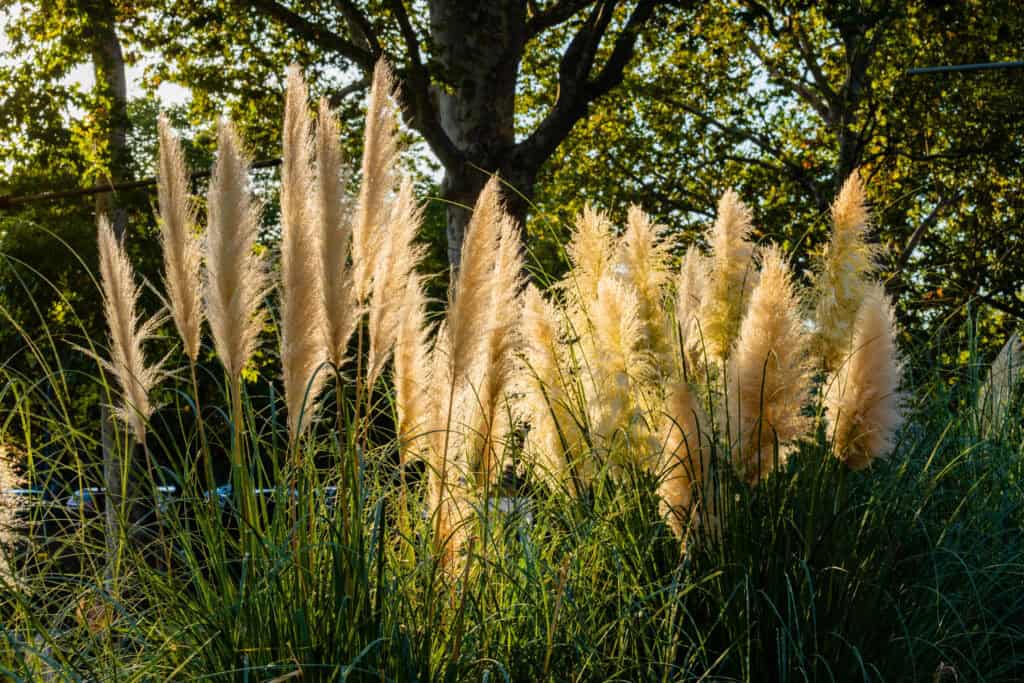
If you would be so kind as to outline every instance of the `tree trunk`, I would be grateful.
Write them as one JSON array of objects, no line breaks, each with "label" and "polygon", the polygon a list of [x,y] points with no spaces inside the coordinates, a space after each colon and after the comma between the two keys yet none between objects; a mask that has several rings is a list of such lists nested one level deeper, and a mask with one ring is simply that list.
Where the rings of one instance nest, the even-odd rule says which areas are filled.
[{"label": "tree trunk", "polygon": [[[520,169],[504,168],[515,143],[514,119],[516,87],[521,57],[526,38],[526,2],[522,0],[432,0],[430,4],[431,38],[444,83],[435,87],[440,121],[445,132],[467,161],[456,167],[446,167],[441,193],[449,203],[447,211],[448,260],[454,268],[458,268],[465,231],[473,206],[490,173],[501,172],[507,181],[530,179],[534,174],[523,174]],[[525,204],[517,200],[509,202],[513,215],[521,219],[525,214]],[[532,179],[528,186],[516,188],[528,195],[533,191]],[[505,192],[509,200],[514,192]]]},{"label": "tree trunk", "polygon": [[[96,94],[101,98],[102,108],[96,122],[102,127],[102,133],[97,142],[105,147],[107,177],[99,182],[119,183],[131,179],[131,157],[127,142],[129,127],[127,89],[125,67],[121,44],[116,32],[116,19],[114,7],[109,0],[89,0],[82,4],[88,16]],[[96,205],[97,214],[107,214],[115,235],[120,239],[123,235],[127,224],[127,210],[118,204],[115,192],[97,194]]]}]

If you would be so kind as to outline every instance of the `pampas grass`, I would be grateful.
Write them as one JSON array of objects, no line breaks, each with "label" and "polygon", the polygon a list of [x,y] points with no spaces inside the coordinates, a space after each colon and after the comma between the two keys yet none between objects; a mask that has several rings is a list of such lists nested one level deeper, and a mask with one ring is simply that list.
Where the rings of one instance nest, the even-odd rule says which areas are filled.
[{"label": "pampas grass", "polygon": [[801,410],[808,400],[811,373],[808,361],[809,339],[800,315],[801,305],[793,284],[789,266],[778,247],[773,246],[764,250],[759,281],[751,294],[749,307],[740,329],[738,339],[729,364],[727,398],[730,436],[736,443],[732,460],[739,476],[751,484],[768,475],[773,467],[784,464],[792,442],[807,433],[810,423]]},{"label": "pampas grass", "polygon": [[[576,220],[570,241],[565,248],[572,268],[561,284],[569,300],[576,304],[576,308],[584,307],[597,297],[598,282],[613,268],[615,253],[615,242],[612,231],[613,226],[605,214],[588,205]],[[585,326],[574,315],[573,325]]]},{"label": "pampas grass", "polygon": [[407,178],[402,182],[399,194],[392,204],[381,253],[378,258],[368,310],[369,352],[367,358],[366,386],[372,387],[389,359],[395,346],[409,284],[425,254],[425,247],[413,243],[422,223],[422,207],[415,201],[412,180]]},{"label": "pampas grass", "polygon": [[897,348],[894,312],[881,284],[875,282],[868,289],[855,321],[852,342],[847,356],[834,375],[827,380],[824,396],[824,403],[829,421],[828,436],[832,439],[834,454],[855,471],[869,466],[877,459],[884,457],[891,451],[896,432],[902,422],[901,396],[898,392],[902,371],[902,367]]},{"label": "pampas grass", "polygon": [[619,242],[618,248],[617,271],[620,277],[631,285],[637,296],[638,312],[642,325],[643,346],[651,353],[657,368],[667,375],[673,363],[672,350],[674,344],[666,308],[666,287],[670,280],[670,272],[668,263],[669,245],[659,238],[658,228],[638,206],[631,206],[628,212],[626,230]]},{"label": "pampas grass", "polygon": [[707,237],[712,250],[708,272],[705,294],[702,300],[698,318],[704,340],[712,357],[721,363],[727,359],[739,330],[744,311],[756,281],[753,256],[755,249],[749,239],[752,229],[750,212],[734,191],[728,190],[718,203],[717,218]]},{"label": "pampas grass", "polygon": [[1016,389],[1024,377],[1024,346],[1017,332],[1013,332],[991,365],[979,390],[977,401],[977,407],[980,412],[980,430],[983,437],[988,438],[1000,429],[1005,422]]},{"label": "pampas grass", "polygon": [[[693,365],[692,361],[699,358],[699,342],[701,335],[696,322],[706,287],[706,259],[695,245],[691,245],[687,250],[681,263],[675,286],[675,318],[678,328],[680,355],[683,362]],[[689,375],[690,369],[686,368],[685,374]]]},{"label": "pampas grass", "polygon": [[321,278],[319,289],[322,297],[324,342],[328,359],[336,368],[340,368],[347,356],[349,343],[361,313],[356,299],[352,267],[349,261],[352,231],[353,203],[346,189],[351,173],[343,158],[340,137],[340,126],[337,116],[330,108],[326,99],[321,99],[316,134],[316,155],[317,169],[316,184],[317,218],[319,225],[320,265],[319,274]]},{"label": "pampas grass", "polygon": [[183,343],[185,354],[192,363],[196,362],[200,350],[201,328],[204,313],[201,288],[196,286],[201,280],[202,243],[195,229],[196,208],[189,194],[189,178],[179,140],[173,135],[165,115],[158,118],[159,157],[158,162],[158,191],[160,236],[164,260],[164,281],[171,315]]},{"label": "pampas grass", "polygon": [[870,226],[863,184],[855,171],[845,182],[831,209],[833,226],[832,235],[819,264],[815,287],[815,350],[824,370],[834,371],[843,361],[849,347],[857,314],[872,285],[869,277],[875,266],[877,248],[866,241]]},{"label": "pampas grass", "polygon": [[706,417],[689,386],[679,381],[670,387],[659,434],[662,447],[658,490],[662,514],[677,537],[684,539],[695,509],[696,497],[709,472],[709,435]]},{"label": "pampas grass", "polygon": [[281,259],[280,311],[281,357],[290,439],[294,442],[308,426],[315,412],[317,398],[327,378],[326,373],[318,371],[326,359],[323,332],[323,313],[320,271],[320,237],[315,204],[312,200],[316,193],[313,177],[310,124],[307,108],[307,89],[298,66],[292,65],[288,72],[283,133],[283,156],[281,190]]},{"label": "pampas grass", "polygon": [[370,296],[372,280],[377,271],[377,262],[381,251],[384,228],[388,217],[385,209],[387,196],[394,188],[397,178],[396,166],[398,147],[396,118],[391,103],[394,87],[394,80],[387,62],[381,57],[374,70],[369,101],[367,107],[361,174],[362,179],[352,233],[353,277],[356,300],[362,304]]},{"label": "pampas grass", "polygon": [[431,423],[433,400],[437,396],[432,393],[430,334],[431,328],[427,321],[427,302],[421,276],[414,276],[408,280],[402,302],[394,352],[393,379],[398,420],[400,465],[423,457],[428,447],[429,435],[424,432]]},{"label": "pampas grass", "polygon": [[157,316],[143,320],[137,305],[142,287],[136,283],[133,269],[121,242],[116,238],[106,216],[100,216],[98,220],[99,263],[105,315],[109,331],[110,361],[99,359],[101,364],[115,377],[120,388],[121,400],[114,408],[114,415],[129,425],[138,444],[146,443],[147,422],[154,409],[149,397],[162,373],[162,362],[147,363],[143,349],[144,343],[153,336],[163,320]]},{"label": "pampas grass", "polygon": [[240,378],[243,369],[256,348],[265,317],[260,305],[267,288],[267,277],[263,261],[254,251],[259,223],[259,208],[251,196],[248,181],[249,160],[241,150],[241,144],[233,124],[224,121],[220,127],[218,138],[218,152],[208,193],[208,223],[205,259],[206,263],[205,296],[209,322],[217,353],[232,383]]}]

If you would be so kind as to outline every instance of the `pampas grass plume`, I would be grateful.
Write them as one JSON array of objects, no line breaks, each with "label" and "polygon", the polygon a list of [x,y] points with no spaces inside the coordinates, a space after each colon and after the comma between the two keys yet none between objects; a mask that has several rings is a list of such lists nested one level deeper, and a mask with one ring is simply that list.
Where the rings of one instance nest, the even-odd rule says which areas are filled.
[{"label": "pampas grass plume", "polygon": [[343,158],[340,137],[340,126],[336,114],[332,112],[326,99],[321,99],[316,134],[316,155],[318,171],[316,179],[317,217],[319,224],[320,267],[323,325],[328,360],[336,367],[340,367],[347,355],[348,344],[357,324],[360,313],[353,285],[353,274],[349,259],[351,245],[353,204],[346,189],[351,173]]},{"label": "pampas grass plume", "polygon": [[704,339],[712,356],[723,362],[729,355],[738,332],[747,303],[756,281],[753,256],[755,247],[749,240],[752,229],[750,212],[734,191],[728,190],[719,201],[716,220],[708,235],[712,253],[705,295],[702,300],[699,319]]},{"label": "pampas grass plume", "polygon": [[585,306],[597,297],[598,282],[611,270],[614,262],[615,246],[612,231],[612,225],[605,214],[588,205],[576,220],[571,239],[566,248],[572,268],[562,284],[569,299]]},{"label": "pampas grass plume", "polygon": [[170,312],[177,330],[182,339],[185,353],[192,363],[196,362],[199,353],[203,315],[201,287],[196,286],[201,280],[202,246],[200,236],[195,232],[196,208],[189,194],[189,179],[180,143],[173,134],[166,116],[161,115],[158,120],[159,155],[158,162],[158,196],[160,220],[160,233],[164,262],[164,278]]},{"label": "pampas grass plume", "polygon": [[703,298],[707,280],[705,259],[696,246],[692,245],[687,249],[676,278],[675,295],[675,317],[678,328],[682,357],[688,361],[697,355],[696,350],[701,335],[696,323],[697,317]]},{"label": "pampas grass plume", "polygon": [[858,311],[872,285],[869,276],[875,266],[877,248],[866,241],[870,225],[863,184],[855,171],[845,182],[831,209],[833,226],[832,235],[820,263],[815,286],[816,353],[825,369],[831,371],[841,364],[849,348]]},{"label": "pampas grass plume", "polygon": [[367,386],[372,386],[389,359],[396,343],[409,282],[426,253],[424,246],[415,244],[414,240],[422,223],[422,208],[415,200],[412,181],[406,177],[402,183],[398,196],[392,204],[381,254],[377,261],[377,270],[374,275],[368,316],[369,350],[367,364]]},{"label": "pampas grass plume", "polygon": [[637,296],[639,316],[642,324],[643,344],[660,366],[671,365],[672,335],[665,308],[666,286],[671,278],[668,263],[669,245],[658,237],[658,228],[638,206],[631,206],[628,213],[626,230],[619,243],[617,268],[619,276],[631,284]]},{"label": "pampas grass plume", "polygon": [[427,301],[420,276],[413,276],[408,280],[401,308],[394,352],[394,375],[395,401],[398,415],[400,462],[405,463],[421,457],[426,448],[425,430],[431,423],[435,393],[431,391],[432,384],[429,341],[430,327],[427,322]]},{"label": "pampas grass plume", "polygon": [[352,238],[355,296],[361,304],[370,296],[373,275],[377,272],[377,260],[387,217],[385,206],[388,195],[393,189],[396,181],[396,165],[398,146],[396,118],[390,101],[395,88],[392,73],[385,59],[381,58],[375,66],[367,109],[361,173],[362,180],[357,205]]},{"label": "pampas grass plume", "polygon": [[315,402],[327,378],[327,374],[318,370],[327,357],[323,341],[323,311],[321,294],[319,228],[314,199],[316,190],[313,178],[311,136],[307,104],[307,89],[298,66],[293,65],[288,69],[283,135],[283,155],[281,193],[281,358],[290,437],[293,441],[305,430],[315,412]]},{"label": "pampas grass plume", "polygon": [[875,283],[868,288],[855,322],[851,350],[835,374],[827,380],[824,402],[829,422],[828,434],[833,440],[834,453],[853,470],[863,469],[879,458],[885,457],[892,448],[895,434],[902,422],[901,396],[898,392],[902,371],[896,341],[896,328],[893,310],[881,284]]},{"label": "pampas grass plume", "polygon": [[225,121],[220,127],[218,138],[218,153],[208,193],[208,226],[206,242],[206,279],[205,283],[207,314],[216,350],[230,378],[236,381],[255,349],[264,320],[261,302],[267,288],[267,277],[262,260],[253,252],[259,224],[259,208],[252,198],[248,188],[248,158],[242,153],[240,141],[233,125]]},{"label": "pampas grass plume", "polygon": [[740,476],[751,484],[768,475],[776,461],[780,466],[785,460],[791,443],[806,433],[810,421],[801,413],[809,395],[811,371],[808,360],[809,338],[800,315],[802,306],[793,284],[789,266],[778,247],[772,246],[764,251],[760,278],[752,293],[748,310],[741,326],[737,343],[730,360],[728,376],[728,403],[730,436],[738,442],[738,452],[734,451],[733,462]]},{"label": "pampas grass plume", "polygon": [[147,364],[143,350],[144,342],[152,336],[163,320],[156,316],[143,320],[137,305],[142,288],[135,282],[133,269],[127,255],[105,216],[100,216],[98,222],[99,262],[105,315],[109,330],[111,359],[100,363],[116,377],[121,390],[121,404],[115,407],[115,415],[130,426],[138,443],[144,444],[146,439],[146,423],[154,408],[149,399],[149,394],[156,385],[161,374],[161,363]]},{"label": "pampas grass plume", "polygon": [[659,483],[660,508],[670,527],[679,539],[684,539],[695,505],[696,494],[708,474],[707,419],[689,387],[684,383],[675,383],[669,388],[660,436],[663,446],[661,454],[661,476]]},{"label": "pampas grass plume", "polygon": [[25,483],[24,478],[17,472],[15,458],[17,452],[5,445],[0,445],[0,585],[14,580],[6,555],[13,549],[17,541],[21,525],[18,515],[24,506],[24,499],[20,496],[5,493],[6,491],[22,487]]}]

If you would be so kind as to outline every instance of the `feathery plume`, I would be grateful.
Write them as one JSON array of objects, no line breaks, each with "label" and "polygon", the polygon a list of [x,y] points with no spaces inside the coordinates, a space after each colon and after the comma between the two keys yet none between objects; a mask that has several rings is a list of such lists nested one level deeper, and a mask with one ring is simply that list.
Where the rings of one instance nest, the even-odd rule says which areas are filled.
[{"label": "feathery plume", "polygon": [[875,283],[868,288],[855,322],[851,352],[827,384],[823,402],[830,422],[828,434],[833,438],[834,453],[852,469],[857,470],[867,467],[876,459],[886,456],[893,446],[894,435],[902,422],[901,396],[898,392],[902,371],[896,341],[896,325],[893,310],[881,284]]},{"label": "feathery plume", "polygon": [[130,426],[139,444],[145,444],[146,424],[154,409],[149,400],[149,394],[156,385],[162,370],[162,361],[152,364],[146,364],[143,346],[162,322],[162,318],[156,316],[143,320],[137,304],[142,289],[135,281],[133,269],[123,246],[118,240],[105,216],[99,216],[98,223],[99,262],[106,320],[108,325],[111,357],[109,361],[97,359],[116,378],[121,390],[121,404],[114,409],[115,415]]},{"label": "feathery plume", "polygon": [[575,222],[571,239],[566,248],[572,268],[561,284],[569,300],[585,305],[597,297],[598,282],[613,267],[615,244],[611,223],[605,214],[587,205]]},{"label": "feathery plume", "polygon": [[421,457],[426,449],[424,442],[425,432],[430,425],[433,405],[430,389],[432,385],[429,341],[430,327],[427,322],[427,301],[420,276],[413,276],[408,280],[401,308],[394,353],[394,380],[399,431],[400,460],[402,464]]},{"label": "feathery plume", "polygon": [[253,200],[248,189],[248,160],[242,152],[240,141],[233,125],[225,121],[220,127],[218,138],[218,153],[208,193],[208,226],[206,242],[206,303],[209,323],[217,352],[231,379],[236,381],[255,349],[264,320],[260,304],[266,290],[267,278],[262,261],[253,251],[259,224],[259,207]]},{"label": "feathery plume", "polygon": [[374,275],[369,308],[368,330],[370,343],[367,364],[367,386],[372,386],[390,357],[395,345],[403,311],[402,303],[405,299],[410,279],[414,277],[416,268],[425,256],[425,248],[413,242],[422,222],[422,209],[415,200],[412,181],[406,177],[402,183],[399,193],[392,205],[386,231],[387,236],[377,263],[377,271]]},{"label": "feathery plume", "polygon": [[1007,417],[1009,408],[1016,388],[1024,377],[1024,345],[1015,331],[1007,341],[991,365],[979,391],[977,405],[980,411],[982,436],[987,437],[1000,429]]},{"label": "feathery plume", "polygon": [[196,207],[189,194],[189,178],[180,143],[171,130],[167,119],[162,113],[158,120],[159,153],[158,164],[158,194],[160,221],[160,237],[164,261],[164,278],[170,312],[183,344],[186,355],[194,363],[199,355],[203,312],[201,289],[197,284],[201,278],[202,244],[196,229]]},{"label": "feathery plume", "polygon": [[740,477],[752,484],[767,476],[775,463],[784,464],[791,443],[806,433],[810,422],[801,412],[808,398],[811,372],[808,360],[809,340],[800,316],[801,305],[793,284],[789,266],[778,247],[772,246],[765,250],[759,282],[752,293],[748,310],[741,326],[737,343],[730,360],[728,383],[729,423],[733,438],[738,440],[738,452],[734,451],[733,463]]},{"label": "feathery plume", "polygon": [[313,177],[310,123],[307,106],[307,89],[298,66],[293,64],[288,70],[283,135],[283,154],[281,192],[281,358],[290,437],[293,442],[308,427],[315,412],[317,398],[327,378],[326,372],[317,372],[327,357],[324,346],[320,281],[320,247],[315,205],[311,201],[316,191]]},{"label": "feathery plume", "polygon": [[706,265],[704,257],[695,245],[691,245],[687,250],[681,264],[676,280],[675,319],[679,329],[680,348],[683,358],[698,357],[695,348],[699,342],[700,335],[695,323],[703,298],[706,285]]},{"label": "feathery plume", "polygon": [[395,87],[392,73],[385,59],[381,58],[375,66],[367,108],[361,173],[362,179],[352,233],[353,271],[356,300],[362,304],[370,295],[372,279],[377,270],[377,257],[380,251],[383,230],[387,217],[385,206],[386,200],[396,183],[396,164],[398,146],[396,118],[390,102]]},{"label": "feathery plume", "polygon": [[7,492],[24,486],[25,482],[23,477],[17,472],[15,461],[16,451],[5,445],[0,445],[0,583],[12,581],[13,577],[7,558],[8,553],[13,549],[17,541],[21,525],[18,515],[25,505],[22,497]]},{"label": "feathery plume", "polygon": [[353,203],[346,189],[350,175],[350,169],[343,159],[340,138],[340,125],[336,114],[330,108],[327,100],[322,98],[319,105],[318,125],[316,131],[316,157],[318,168],[316,179],[317,217],[319,224],[320,270],[325,342],[328,360],[336,367],[340,367],[345,359],[349,341],[355,329],[360,313],[355,297],[352,268],[348,262],[351,244]]},{"label": "feathery plume", "polygon": [[596,300],[591,309],[592,333],[583,337],[583,353],[590,366],[588,400],[588,409],[595,434],[606,444],[610,444],[616,435],[624,435],[628,443],[638,444],[635,420],[637,410],[634,401],[633,390],[636,380],[648,374],[649,356],[643,352],[641,345],[643,332],[635,290],[609,273],[598,282]]},{"label": "feathery plume", "polygon": [[659,240],[658,228],[640,208],[634,205],[629,208],[626,230],[618,244],[618,256],[616,270],[619,277],[632,285],[637,297],[639,315],[642,327],[642,345],[650,354],[663,375],[667,375],[673,363],[672,352],[672,334],[665,308],[666,286],[670,279],[668,260],[669,253],[668,244]]},{"label": "feathery plume", "polygon": [[739,330],[741,321],[752,290],[757,281],[753,260],[755,247],[749,240],[752,229],[750,212],[734,191],[728,190],[719,201],[716,221],[707,236],[712,249],[712,253],[705,295],[702,299],[699,320],[705,342],[712,356],[721,362],[727,359]]},{"label": "feathery plume", "polygon": [[575,445],[580,441],[579,431],[569,410],[562,372],[566,364],[559,342],[559,325],[556,308],[547,301],[535,286],[529,285],[524,292],[521,323],[525,369],[521,389],[521,409],[530,427],[525,448],[535,459],[537,474],[557,484],[563,482],[570,474],[569,464],[576,451]]},{"label": "feathery plume", "polygon": [[519,325],[521,317],[521,303],[519,295],[523,285],[523,260],[517,225],[511,217],[503,213],[499,219],[497,248],[491,286],[491,300],[488,307],[489,321],[484,332],[482,380],[478,388],[480,415],[476,430],[479,447],[475,449],[475,462],[471,463],[472,471],[483,473],[486,479],[492,479],[499,474],[495,443],[505,430],[501,420],[506,413],[501,410],[501,402],[512,382],[515,369],[514,351],[519,341]]},{"label": "feathery plume", "polygon": [[832,235],[820,261],[815,285],[816,329],[814,344],[816,352],[826,370],[833,371],[843,362],[853,334],[854,323],[859,309],[872,285],[868,275],[874,270],[878,248],[866,241],[870,226],[863,185],[856,170],[845,182],[831,209],[833,226]]},{"label": "feathery plume", "polygon": [[488,317],[494,283],[494,267],[498,244],[498,237],[504,213],[501,203],[498,177],[491,177],[478,198],[468,225],[462,251],[461,265],[453,288],[450,292],[447,316],[447,332],[450,338],[451,379],[458,383],[465,381],[468,370],[478,361],[488,323]]},{"label": "feathery plume", "polygon": [[659,438],[663,446],[661,453],[661,477],[659,481],[660,509],[675,534],[682,540],[690,524],[691,515],[695,512],[695,501],[699,488],[707,476],[709,467],[708,450],[706,446],[707,420],[699,404],[686,384],[676,382],[669,389]]}]

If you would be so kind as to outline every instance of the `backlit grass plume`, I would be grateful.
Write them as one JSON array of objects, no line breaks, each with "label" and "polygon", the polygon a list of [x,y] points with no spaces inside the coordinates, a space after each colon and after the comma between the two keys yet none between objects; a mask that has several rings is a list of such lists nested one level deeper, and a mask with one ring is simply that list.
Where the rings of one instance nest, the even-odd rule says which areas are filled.
[{"label": "backlit grass plume", "polygon": [[656,364],[666,375],[673,363],[673,340],[666,308],[666,287],[671,278],[668,263],[669,251],[668,244],[660,239],[658,228],[638,206],[631,206],[628,213],[626,230],[618,244],[617,268],[620,277],[632,285],[637,297],[639,315],[642,327],[642,345],[648,350]]},{"label": "backlit grass plume", "polygon": [[323,333],[323,310],[321,293],[319,228],[315,198],[317,189],[314,183],[312,163],[312,142],[307,103],[307,89],[298,66],[292,65],[288,72],[283,132],[283,159],[281,175],[281,255],[280,314],[281,359],[290,438],[294,441],[307,427],[315,412],[316,401],[328,374],[319,370],[326,358]]},{"label": "backlit grass plume", "polygon": [[695,509],[696,497],[703,482],[708,477],[709,459],[709,433],[704,412],[688,386],[681,382],[672,384],[669,390],[659,435],[662,446],[658,492],[661,499],[660,507],[672,530],[680,539],[684,539]]},{"label": "backlit grass plume", "polygon": [[522,321],[523,359],[524,365],[520,400],[521,410],[529,425],[526,448],[534,462],[536,474],[556,484],[564,484],[571,473],[570,464],[577,452],[575,445],[581,440],[576,421],[569,408],[567,393],[564,384],[567,361],[559,340],[559,313],[555,306],[547,300],[535,286],[528,285],[523,295]]},{"label": "backlit grass plume", "polygon": [[412,180],[407,178],[402,183],[398,196],[391,205],[391,209],[373,280],[368,315],[369,351],[367,363],[367,386],[372,386],[390,357],[396,342],[410,279],[414,277],[417,266],[425,256],[425,247],[414,242],[422,222],[422,208],[414,198]]},{"label": "backlit grass plume", "polygon": [[129,425],[138,443],[145,444],[148,419],[154,410],[149,397],[161,374],[162,362],[147,363],[143,349],[144,343],[152,336],[163,320],[155,316],[144,320],[138,308],[141,286],[136,283],[133,269],[121,242],[116,238],[106,216],[99,216],[98,223],[99,263],[105,316],[109,331],[110,360],[98,360],[115,377],[120,388],[121,401],[114,409],[115,415]]},{"label": "backlit grass plume", "polygon": [[699,312],[699,320],[704,342],[713,358],[722,363],[730,354],[731,348],[739,331],[741,321],[752,290],[756,282],[756,273],[753,259],[755,247],[749,240],[752,229],[750,212],[734,191],[728,190],[719,201],[716,221],[707,236],[712,251],[708,271],[707,284]]},{"label": "backlit grass plume", "polygon": [[200,236],[196,232],[196,208],[189,194],[189,178],[180,144],[172,132],[165,116],[161,115],[158,120],[159,155],[158,162],[158,189],[160,237],[164,262],[164,279],[171,316],[182,340],[185,353],[192,363],[196,362],[200,350],[201,328],[203,318],[202,291],[197,284],[201,281],[202,247]]},{"label": "backlit grass plume", "polygon": [[508,432],[508,413],[504,400],[511,387],[516,366],[515,352],[520,340],[521,301],[520,294],[523,284],[523,259],[517,225],[513,219],[503,212],[499,220],[498,239],[490,293],[491,297],[488,310],[488,319],[482,353],[482,380],[478,389],[480,417],[475,429],[480,445],[475,450],[476,462],[470,463],[472,469],[483,475],[483,481],[490,482],[499,474],[500,439]]},{"label": "backlit grass plume", "polygon": [[832,441],[835,455],[855,470],[863,469],[879,458],[885,457],[892,448],[895,434],[902,422],[901,397],[899,391],[902,369],[896,342],[896,327],[893,310],[881,284],[875,282],[866,291],[864,301],[856,318],[851,346],[846,358],[826,384],[824,402],[829,422],[828,435]]},{"label": "backlit grass plume", "polygon": [[250,194],[248,179],[249,160],[242,151],[240,141],[233,125],[225,121],[220,127],[218,138],[218,152],[208,194],[208,226],[206,242],[206,276],[205,285],[207,313],[217,353],[232,382],[237,382],[245,365],[255,350],[264,319],[261,303],[268,282],[262,259],[254,251],[259,223],[259,208]]},{"label": "backlit grass plume", "polygon": [[856,170],[846,181],[831,208],[833,228],[832,235],[819,264],[815,289],[815,350],[825,370],[832,371],[839,367],[848,351],[856,318],[862,302],[873,285],[869,277],[875,266],[877,247],[866,242],[870,225],[863,184]]},{"label": "backlit grass plume", "polygon": [[980,427],[983,436],[987,437],[997,432],[1003,425],[1007,418],[1015,390],[1024,377],[1024,346],[1017,332],[1013,332],[991,365],[979,390],[977,404],[980,415]]},{"label": "backlit grass plume", "polygon": [[699,358],[701,332],[698,328],[697,319],[706,286],[706,259],[695,245],[691,245],[687,250],[680,266],[675,285],[675,318],[678,329],[679,341],[683,359],[693,365],[691,361]]},{"label": "backlit grass plume", "polygon": [[584,335],[583,350],[588,366],[585,372],[589,385],[587,393],[590,419],[593,430],[602,445],[610,449],[614,440],[636,447],[640,443],[634,389],[638,380],[649,373],[649,357],[642,348],[643,328],[639,312],[639,303],[634,289],[609,273],[599,281],[596,300],[590,310],[592,333]]},{"label": "backlit grass plume", "polygon": [[387,218],[386,201],[396,185],[396,164],[398,147],[396,118],[391,103],[394,86],[393,76],[386,61],[381,57],[374,70],[366,117],[361,175],[361,185],[355,214],[352,241],[355,295],[360,304],[365,302],[370,294],[372,279],[377,269],[377,260]]},{"label": "backlit grass plume", "polygon": [[429,442],[427,429],[430,425],[437,394],[432,388],[430,356],[430,327],[427,321],[427,301],[420,276],[414,276],[407,282],[401,309],[394,352],[393,376],[395,391],[395,401],[398,417],[400,463],[404,463],[422,457]]},{"label": "backlit grass plume", "polygon": [[321,99],[315,141],[317,169],[316,182],[317,219],[319,223],[320,266],[323,327],[327,358],[336,367],[340,367],[346,358],[349,341],[355,329],[360,312],[355,296],[352,267],[349,261],[351,246],[353,204],[347,189],[351,171],[343,158],[340,137],[340,126],[337,116],[330,108],[326,99]]},{"label": "backlit grass plume", "polygon": [[[614,266],[615,243],[610,222],[605,214],[588,205],[577,218],[573,230],[571,239],[566,248],[572,269],[563,281],[562,285],[569,300],[585,306],[597,297],[598,283]],[[574,325],[579,321],[573,319]]]},{"label": "backlit grass plume", "polygon": [[759,281],[753,291],[729,365],[727,394],[730,438],[733,442],[732,460],[739,476],[751,484],[768,475],[774,466],[784,464],[791,443],[807,433],[810,421],[801,413],[810,389],[809,340],[801,316],[801,303],[794,287],[789,266],[778,247],[772,246],[764,251]]}]

